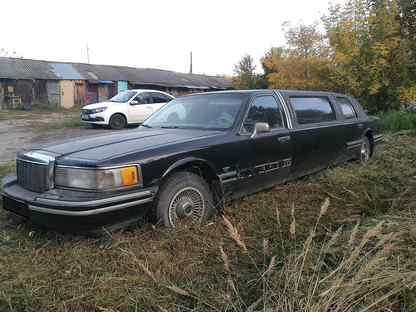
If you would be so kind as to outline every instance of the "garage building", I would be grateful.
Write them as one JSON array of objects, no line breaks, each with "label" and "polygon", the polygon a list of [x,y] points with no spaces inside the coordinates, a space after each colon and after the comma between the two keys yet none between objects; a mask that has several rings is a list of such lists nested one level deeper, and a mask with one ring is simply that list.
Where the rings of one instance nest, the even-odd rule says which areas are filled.
[{"label": "garage building", "polygon": [[27,59],[0,57],[0,108],[14,108],[21,107],[30,108],[34,106],[44,106],[52,108],[60,107],[69,108],[106,100],[123,90],[135,88],[143,88],[159,90],[168,92],[176,96],[189,93],[231,89],[231,81],[223,77],[180,73],[166,70],[106,65],[98,65],[82,63],[55,62]]}]

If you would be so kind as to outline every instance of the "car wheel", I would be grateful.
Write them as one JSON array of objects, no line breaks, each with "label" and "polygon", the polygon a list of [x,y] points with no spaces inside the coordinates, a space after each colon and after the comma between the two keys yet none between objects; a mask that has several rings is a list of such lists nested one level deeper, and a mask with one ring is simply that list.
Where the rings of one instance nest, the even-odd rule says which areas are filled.
[{"label": "car wheel", "polygon": [[180,223],[185,221],[189,221],[193,223],[201,223],[212,215],[215,211],[213,204],[213,197],[209,186],[205,180],[198,175],[188,172],[182,172],[174,174],[161,187],[157,202],[157,220],[167,227],[174,227]]},{"label": "car wheel", "polygon": [[360,148],[360,161],[362,162],[368,162],[371,156],[371,147],[370,142],[367,136],[363,136],[363,141]]},{"label": "car wheel", "polygon": [[119,130],[125,128],[127,124],[126,118],[122,115],[120,114],[116,114],[112,116],[111,117],[109,123],[110,128],[115,130]]}]

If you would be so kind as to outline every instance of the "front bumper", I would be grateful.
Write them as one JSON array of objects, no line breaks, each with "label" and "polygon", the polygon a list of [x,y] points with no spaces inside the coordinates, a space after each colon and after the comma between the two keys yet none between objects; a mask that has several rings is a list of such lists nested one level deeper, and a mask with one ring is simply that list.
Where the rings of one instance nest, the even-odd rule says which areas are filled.
[{"label": "front bumper", "polygon": [[108,124],[108,119],[105,113],[89,114],[81,113],[81,114],[80,118],[82,123],[86,123],[103,124]]},{"label": "front bumper", "polygon": [[135,221],[148,211],[152,206],[157,189],[157,187],[126,191],[121,192],[101,193],[96,193],[57,189],[52,189],[43,193],[35,193],[27,190],[18,185],[15,176],[9,176],[3,179],[3,208],[26,219],[35,224],[61,231],[80,232],[96,230],[105,227],[112,227],[118,224],[125,224],[131,221]]}]

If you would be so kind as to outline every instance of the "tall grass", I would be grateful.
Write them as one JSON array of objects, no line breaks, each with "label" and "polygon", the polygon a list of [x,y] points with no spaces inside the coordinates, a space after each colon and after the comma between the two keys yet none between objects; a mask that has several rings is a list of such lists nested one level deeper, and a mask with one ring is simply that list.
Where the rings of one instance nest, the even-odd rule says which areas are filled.
[{"label": "tall grass", "polygon": [[[146,224],[128,231],[112,233],[99,238],[87,238],[44,231],[33,227],[8,223],[5,213],[0,209],[0,311],[263,311],[269,309],[276,311],[416,311],[415,265],[416,251],[416,165],[416,135],[400,133],[386,136],[385,144],[377,147],[375,156],[368,164],[350,163],[327,170],[318,175],[276,187],[226,204],[225,210],[226,218],[219,218],[204,226],[181,225],[173,231]],[[0,169],[0,175],[14,169],[12,164]]]},{"label": "tall grass", "polygon": [[406,130],[416,130],[416,113],[414,113],[403,111],[392,111],[384,113],[379,115],[381,124],[383,131],[392,132],[396,132]]},{"label": "tall grass", "polygon": [[223,264],[222,287],[215,290],[219,296],[223,294],[222,306],[206,300],[206,293],[189,288],[184,288],[165,280],[158,280],[147,265],[140,265],[143,272],[155,283],[167,288],[181,298],[188,298],[199,302],[203,310],[254,311],[310,312],[319,311],[343,312],[354,311],[390,311],[409,308],[400,304],[400,296],[416,287],[416,271],[408,269],[405,265],[394,265],[394,253],[397,247],[396,242],[398,235],[388,231],[383,221],[368,227],[361,227],[358,222],[352,229],[339,228],[320,237],[317,230],[320,226],[320,220],[327,212],[330,199],[326,199],[315,222],[306,238],[300,241],[296,240],[296,222],[294,214],[288,228],[282,228],[277,209],[276,225],[289,235],[290,240],[285,240],[281,237],[271,237],[263,239],[262,245],[249,246],[244,240],[238,230],[227,217],[222,216],[225,233],[234,244],[225,249],[222,241],[218,245],[218,255]]}]

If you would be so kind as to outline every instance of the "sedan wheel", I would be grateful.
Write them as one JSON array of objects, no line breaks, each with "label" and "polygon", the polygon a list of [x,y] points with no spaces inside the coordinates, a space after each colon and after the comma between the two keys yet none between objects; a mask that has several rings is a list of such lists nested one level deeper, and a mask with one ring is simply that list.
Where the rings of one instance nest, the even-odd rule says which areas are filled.
[{"label": "sedan wheel", "polygon": [[366,162],[370,159],[371,153],[371,147],[369,141],[367,137],[364,137],[361,145],[360,152],[360,159],[362,162]]},{"label": "sedan wheel", "polygon": [[123,115],[119,114],[115,114],[110,118],[109,125],[111,129],[118,130],[125,128],[127,124],[126,118]]},{"label": "sedan wheel", "polygon": [[204,179],[197,175],[189,172],[180,172],[170,177],[163,185],[158,196],[157,207],[157,216],[159,221],[168,227],[174,227],[182,222],[201,223],[215,212],[212,199],[212,195],[209,186]]}]

